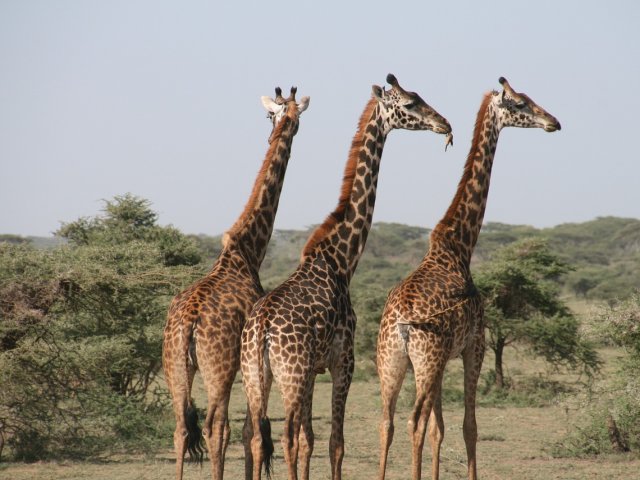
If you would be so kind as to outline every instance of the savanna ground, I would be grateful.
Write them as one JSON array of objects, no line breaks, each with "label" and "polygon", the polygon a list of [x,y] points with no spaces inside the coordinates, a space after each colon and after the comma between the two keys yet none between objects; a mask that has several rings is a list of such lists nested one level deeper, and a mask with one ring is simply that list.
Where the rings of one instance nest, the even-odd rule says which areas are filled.
[{"label": "savanna ground", "polygon": [[[551,453],[554,443],[561,440],[578,414],[582,393],[578,390],[575,376],[556,374],[547,378],[574,385],[575,391],[564,394],[541,407],[496,406],[496,402],[482,401],[477,410],[479,436],[478,449],[478,471],[481,479],[567,479],[640,479],[640,455],[607,455],[585,459],[571,458],[554,458]],[[18,463],[0,464],[0,478],[10,480],[87,479],[97,480],[174,479],[174,456],[171,448],[166,448],[151,457],[122,456],[97,463],[75,462]],[[343,465],[343,479],[348,480],[376,479],[378,462],[378,426],[380,411],[379,387],[375,376],[371,379],[353,382],[348,401],[345,427],[346,453]],[[441,479],[466,479],[466,456],[462,432],[463,409],[460,401],[451,400],[445,403],[444,414],[446,432],[441,455]],[[311,479],[330,478],[330,466],[328,458],[328,441],[330,433],[330,406],[331,386],[322,375],[316,384],[313,421],[316,441],[311,467]],[[389,480],[410,478],[411,452],[406,426],[413,399],[412,377],[409,373],[398,403],[395,438],[391,447],[387,476]],[[230,409],[232,436],[226,459],[225,478],[240,479],[244,474],[244,455],[241,440],[241,431],[244,418],[244,396],[240,382],[235,382]],[[271,397],[270,414],[276,447],[274,480],[286,479],[286,471],[278,438],[282,431],[282,407],[278,392],[274,391]],[[506,360],[514,382],[544,371],[544,366],[521,353],[512,352]],[[456,398],[462,385],[461,362],[455,359],[448,367],[446,385]],[[206,459],[203,468],[186,463],[184,479],[189,480],[210,479],[209,463]],[[605,372],[609,371],[619,353],[614,350],[600,350],[606,363]],[[198,406],[203,407],[207,402],[200,381],[196,379],[195,397]],[[430,478],[430,448],[425,441],[423,478]],[[486,355],[484,371],[492,367],[492,357]]]}]

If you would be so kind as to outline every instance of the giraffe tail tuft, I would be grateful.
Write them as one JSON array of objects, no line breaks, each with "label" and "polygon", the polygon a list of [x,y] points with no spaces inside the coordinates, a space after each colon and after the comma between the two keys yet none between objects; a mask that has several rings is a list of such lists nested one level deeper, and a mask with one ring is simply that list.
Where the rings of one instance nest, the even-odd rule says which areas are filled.
[{"label": "giraffe tail tuft", "polygon": [[204,451],[202,445],[202,431],[198,424],[198,413],[193,403],[190,403],[186,410],[185,415],[187,434],[187,450],[190,456],[190,461],[202,465],[203,461],[203,455]]},{"label": "giraffe tail tuft", "polygon": [[273,472],[274,444],[271,435],[271,426],[269,418],[265,416],[260,421],[259,427],[262,439],[263,463],[267,479],[270,480]]}]

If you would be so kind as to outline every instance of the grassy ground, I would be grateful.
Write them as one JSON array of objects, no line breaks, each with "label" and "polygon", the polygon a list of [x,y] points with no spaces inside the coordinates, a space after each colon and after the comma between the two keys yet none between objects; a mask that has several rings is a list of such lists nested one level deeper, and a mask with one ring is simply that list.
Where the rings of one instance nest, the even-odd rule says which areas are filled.
[{"label": "grassy ground", "polygon": [[[569,423],[566,402],[555,402],[542,408],[478,406],[477,413],[479,427],[478,470],[481,479],[577,479],[625,479],[639,478],[640,460],[638,456],[605,456],[588,459],[556,459],[550,455],[551,446],[566,434]],[[79,463],[75,462],[23,464],[19,463],[0,464],[0,479],[27,480],[65,479],[118,480],[172,479],[174,474],[174,453],[168,449],[150,457],[123,457],[100,463]],[[353,382],[349,398],[345,428],[346,446],[343,474],[344,480],[362,480],[376,478],[378,461],[378,425],[380,409],[379,389],[376,378],[369,381]],[[441,479],[466,479],[466,454],[461,430],[463,409],[457,402],[449,402],[444,409],[446,433],[441,456]],[[329,479],[328,441],[330,432],[330,406],[331,384],[318,382],[314,402],[314,430],[316,434],[316,446],[311,465],[311,479]],[[391,447],[387,478],[391,480],[407,479],[410,474],[411,456],[406,424],[412,401],[411,380],[407,378],[407,387],[401,395],[396,416],[396,435]],[[226,478],[234,479],[244,478],[243,453],[240,436],[244,414],[244,399],[241,384],[235,383],[231,406],[232,442],[227,453]],[[509,362],[511,376],[529,375],[542,366],[512,352]],[[270,405],[274,439],[282,433],[282,412],[279,394],[274,391]],[[211,478],[207,461],[202,468],[192,465],[185,465],[185,480],[199,480]],[[286,471],[279,443],[276,442],[275,480],[286,479]],[[449,384],[460,383],[460,362],[454,361],[448,370]],[[430,450],[427,443],[424,456],[423,478],[430,478]],[[202,389],[197,385],[196,398],[199,406],[206,405]],[[616,357],[615,352],[605,350],[604,355],[609,364]],[[485,367],[490,368],[493,360],[486,358]]]}]

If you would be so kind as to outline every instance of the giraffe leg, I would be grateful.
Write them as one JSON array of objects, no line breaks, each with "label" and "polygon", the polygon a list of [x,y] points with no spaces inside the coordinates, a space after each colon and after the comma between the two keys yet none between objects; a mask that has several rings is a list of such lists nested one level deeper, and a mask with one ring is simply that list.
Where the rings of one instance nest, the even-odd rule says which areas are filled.
[{"label": "giraffe leg", "polygon": [[423,389],[417,393],[411,417],[408,423],[408,427],[412,445],[412,478],[415,480],[420,480],[421,476],[422,458],[427,422],[429,415],[433,405],[433,393],[428,391],[428,389]]},{"label": "giraffe leg", "polygon": [[251,447],[251,441],[254,433],[252,424],[250,408],[247,402],[245,418],[242,433],[245,461],[245,480],[251,480],[252,476],[253,468],[253,457]]},{"label": "giraffe leg", "polygon": [[315,382],[315,375],[313,375],[309,383],[308,390],[305,397],[304,408],[302,414],[302,420],[299,438],[299,449],[301,468],[300,467],[302,480],[309,480],[310,470],[310,461],[314,446],[314,435],[312,425],[312,405],[313,393]]},{"label": "giraffe leg", "polygon": [[342,464],[344,456],[344,423],[346,404],[348,394],[353,375],[354,368],[353,347],[352,341],[350,345],[344,346],[335,368],[331,370],[333,384],[332,395],[332,430],[329,445],[332,476],[332,480],[341,480]]},{"label": "giraffe leg", "polygon": [[380,381],[382,404],[382,417],[379,427],[380,443],[379,480],[384,480],[385,476],[389,450],[393,440],[394,430],[394,417],[397,401],[409,363],[407,355],[402,344],[388,337],[382,338],[378,339],[377,357],[377,368]]},{"label": "giraffe leg", "polygon": [[289,480],[298,480],[298,459],[300,443],[299,440],[302,420],[306,407],[304,403],[306,395],[306,390],[305,385],[290,384],[281,387],[285,413],[283,434],[281,440],[285,461],[287,465]]},{"label": "giraffe leg", "polygon": [[181,480],[183,477],[184,457],[187,449],[187,431],[185,417],[184,413],[187,407],[187,403],[179,400],[178,401],[174,400],[174,409],[176,421],[176,427],[174,431],[174,448],[176,456],[176,479]]},{"label": "giraffe leg", "polygon": [[477,480],[476,450],[477,438],[477,428],[475,412],[475,408],[477,385],[484,355],[484,331],[483,334],[476,337],[476,341],[467,346],[463,352],[465,411],[463,425],[463,434],[467,453],[468,465],[468,480]]},{"label": "giraffe leg", "polygon": [[223,479],[224,465],[224,461],[229,434],[228,410],[229,398],[231,388],[231,384],[226,384],[216,392],[213,387],[209,389],[208,396],[208,410],[203,430],[203,435],[205,439],[209,453],[211,463],[212,479],[219,480]]},{"label": "giraffe leg", "polygon": [[440,449],[444,436],[444,422],[442,412],[441,385],[438,390],[430,416],[428,426],[428,434],[432,452],[432,480],[439,480]]},{"label": "giraffe leg", "polygon": [[[421,476],[423,449],[428,420],[431,414],[440,392],[440,384],[447,358],[437,358],[435,363],[429,363],[424,352],[417,349],[412,349],[409,343],[409,355],[414,369],[416,388],[416,399],[408,424],[412,445],[412,475],[414,480],[420,480]],[[433,352],[443,352],[441,342],[429,335],[428,342]],[[433,463],[437,460],[432,459],[432,471],[436,468]],[[437,419],[438,412],[434,413]]]},{"label": "giraffe leg", "polygon": [[247,410],[246,427],[244,431],[246,435],[245,452],[250,451],[250,457],[245,460],[245,474],[247,479],[260,480],[264,454],[263,451],[263,442],[260,427],[260,422],[262,415],[260,398],[255,388],[250,388],[245,382],[245,388],[248,400]]},{"label": "giraffe leg", "polygon": [[169,351],[165,344],[163,355],[163,369],[165,373],[165,378],[171,395],[176,425],[173,436],[174,442],[174,448],[176,456],[176,464],[175,475],[177,480],[181,480],[183,477],[184,457],[187,452],[189,431],[187,427],[187,412],[188,408],[192,407],[190,399],[190,393],[195,373],[195,367],[191,366],[185,367],[187,365],[186,358],[186,352],[183,352],[185,356],[183,360],[180,355],[170,355],[165,352]]},{"label": "giraffe leg", "polygon": [[[245,476],[246,480],[252,479],[257,480],[261,480],[261,472],[264,459],[263,441],[260,422],[267,413],[262,411],[262,395],[265,398],[264,405],[267,406],[273,377],[270,368],[265,368],[264,376],[265,386],[264,393],[259,390],[257,377],[251,377],[248,372],[243,371],[243,382],[247,399],[247,409],[243,431],[243,435],[245,455]],[[267,477],[270,478],[270,471],[267,469]]]}]

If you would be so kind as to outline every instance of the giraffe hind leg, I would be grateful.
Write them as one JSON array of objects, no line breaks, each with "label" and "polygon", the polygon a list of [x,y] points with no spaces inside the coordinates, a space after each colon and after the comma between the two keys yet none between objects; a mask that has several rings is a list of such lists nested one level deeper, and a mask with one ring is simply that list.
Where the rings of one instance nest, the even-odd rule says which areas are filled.
[{"label": "giraffe hind leg", "polygon": [[380,443],[379,480],[384,480],[389,450],[393,440],[394,432],[394,417],[398,398],[408,367],[408,357],[402,345],[378,340],[377,367],[380,383],[382,403],[382,416],[379,427]]},{"label": "giraffe hind leg", "polygon": [[[440,411],[437,406],[440,393],[442,379],[446,362],[446,355],[441,355],[434,363],[429,363],[419,347],[420,343],[416,343],[416,348],[409,348],[409,354],[414,369],[416,388],[416,398],[408,426],[412,444],[412,468],[414,480],[419,480],[421,476],[422,460],[425,436],[429,418],[437,421],[431,427],[430,439],[437,440],[432,445],[432,452],[439,454],[439,447],[438,438],[440,434],[439,415]],[[429,341],[432,351],[444,352],[442,345],[436,338],[431,337]],[[439,468],[439,459],[433,457],[432,462],[432,472],[437,472]],[[432,412],[435,407],[436,411]]]},{"label": "giraffe hind leg", "polygon": [[191,458],[202,459],[201,439],[200,432],[197,422],[197,413],[190,397],[191,388],[195,374],[196,366],[188,361],[188,354],[186,349],[176,351],[166,338],[163,347],[163,368],[165,375],[165,379],[171,395],[176,425],[173,436],[176,459],[176,476],[178,480],[182,479],[185,453],[189,450]]},{"label": "giraffe hind leg", "polygon": [[[235,373],[233,368],[228,371],[215,373],[209,370],[201,369],[202,378],[207,388],[207,396],[208,400],[207,413],[204,423],[203,434],[208,449],[211,464],[212,478],[216,480],[223,478],[225,456],[229,433],[228,406]],[[213,359],[207,357],[207,365],[211,364]],[[206,363],[200,361],[201,366]]]},{"label": "giraffe hind leg", "polygon": [[465,409],[463,425],[463,435],[467,452],[468,468],[468,480],[477,480],[476,450],[477,440],[477,426],[475,412],[476,394],[478,381],[484,356],[484,335],[478,335],[476,341],[470,344],[463,352],[464,380],[464,397]]},{"label": "giraffe hind leg", "polygon": [[428,424],[428,434],[432,452],[432,480],[439,480],[440,451],[441,446],[444,436],[444,422],[442,412],[441,387],[438,389]]},{"label": "giraffe hind leg", "polygon": [[302,479],[307,480],[309,479],[310,471],[310,462],[314,446],[314,435],[312,425],[312,403],[313,391],[315,383],[315,375],[312,375],[312,379],[310,380],[305,399],[302,417],[301,428],[299,436],[299,449]]},{"label": "giraffe hind leg", "polygon": [[298,480],[298,461],[300,441],[300,433],[303,415],[306,408],[304,404],[305,396],[304,388],[300,388],[296,385],[294,389],[288,388],[283,389],[283,399],[285,399],[285,414],[283,434],[281,440],[285,461],[287,465],[289,480]]},{"label": "giraffe hind leg", "polygon": [[351,342],[344,350],[336,366],[331,372],[333,382],[332,397],[332,431],[329,444],[332,475],[332,480],[341,480],[342,464],[345,452],[344,445],[344,422],[347,399],[353,375],[354,368],[353,345]]}]

